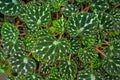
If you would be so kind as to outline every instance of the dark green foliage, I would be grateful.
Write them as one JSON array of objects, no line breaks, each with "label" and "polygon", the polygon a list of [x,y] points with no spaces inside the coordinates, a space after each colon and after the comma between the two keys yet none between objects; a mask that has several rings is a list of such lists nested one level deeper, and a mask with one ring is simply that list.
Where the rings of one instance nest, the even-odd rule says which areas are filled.
[{"label": "dark green foliage", "polygon": [[120,78],[120,0],[0,0],[0,74],[6,74],[6,80],[119,80]]}]

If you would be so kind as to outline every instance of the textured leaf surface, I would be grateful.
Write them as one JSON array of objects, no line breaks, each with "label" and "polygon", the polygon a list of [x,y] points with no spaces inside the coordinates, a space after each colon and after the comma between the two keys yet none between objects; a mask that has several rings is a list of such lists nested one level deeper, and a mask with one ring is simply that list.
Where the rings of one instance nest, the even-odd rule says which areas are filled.
[{"label": "textured leaf surface", "polygon": [[79,10],[76,6],[69,4],[65,6],[62,8],[62,13],[66,16],[71,16],[79,12]]},{"label": "textured leaf surface", "polygon": [[25,77],[26,79],[24,80],[43,80],[41,76],[36,74],[29,74]]},{"label": "textured leaf surface", "polygon": [[77,54],[79,50],[80,46],[80,41],[75,38],[71,38],[70,41],[70,45],[71,45],[70,49],[70,53],[73,54]]},{"label": "textured leaf surface", "polygon": [[35,30],[39,29],[40,26],[47,26],[51,18],[50,17],[50,9],[48,4],[42,6],[32,5],[32,3],[30,3],[26,5],[22,8],[21,14],[19,16],[24,22],[25,20],[26,25],[27,23],[28,28]]},{"label": "textured leaf surface", "polygon": [[20,40],[19,40],[15,43],[8,42],[4,40],[3,42],[2,40],[3,50],[4,52],[8,54],[12,54],[18,51],[23,51],[25,47],[22,41]]},{"label": "textured leaf surface", "polygon": [[94,50],[96,49],[91,48],[87,47],[89,48],[80,48],[79,51],[78,55],[79,59],[83,62],[88,63],[98,56],[96,51]]},{"label": "textured leaf surface", "polygon": [[120,78],[119,76],[113,76],[107,75],[109,76],[105,76],[105,80],[119,80]]},{"label": "textured leaf surface", "polygon": [[107,0],[90,0],[90,5],[93,11],[94,10],[99,10],[103,11],[109,8],[109,4],[108,4]]},{"label": "textured leaf surface", "polygon": [[73,79],[77,71],[77,66],[75,62],[71,60],[62,60],[59,65],[59,68],[62,75],[67,78],[71,80],[72,79]]},{"label": "textured leaf surface", "polygon": [[73,37],[80,35],[83,35],[81,36],[86,35],[93,33],[94,31],[97,27],[96,19],[95,15],[91,14],[92,13],[87,13],[83,12],[83,13],[72,15],[74,16],[71,16],[68,22],[68,33]]},{"label": "textured leaf surface", "polygon": [[0,12],[4,13],[2,14],[11,15],[9,16],[17,15],[19,12],[21,8],[21,1],[19,0],[0,0]]},{"label": "textured leaf surface", "polygon": [[79,72],[77,76],[77,80],[103,80],[103,78],[99,75],[97,75],[93,73],[90,71],[82,71],[84,72]]},{"label": "textured leaf surface", "polygon": [[103,50],[105,55],[108,57],[117,56],[119,56],[120,58],[120,42],[118,41],[119,42],[115,41],[117,42],[111,42],[109,46]]},{"label": "textured leaf surface", "polygon": [[114,75],[119,75],[120,73],[120,57],[112,57],[105,59],[102,66],[103,66],[104,70],[109,74]]},{"label": "textured leaf surface", "polygon": [[32,59],[27,57],[26,53],[22,52],[16,52],[13,56],[12,55],[10,59],[11,61],[10,60],[12,67],[13,71],[14,71],[21,75],[27,75],[29,73],[33,73],[31,72],[35,71],[36,67],[35,61]]},{"label": "textured leaf surface", "polygon": [[66,19],[62,16],[59,20],[54,20],[53,23],[53,27],[55,27],[56,32],[59,34],[63,34],[67,26],[67,24],[65,23],[67,23]]},{"label": "textured leaf surface", "polygon": [[1,33],[3,40],[7,40],[5,41],[15,43],[17,41],[19,33],[18,28],[12,24],[8,23],[4,23],[2,27]]},{"label": "textured leaf surface", "polygon": [[48,61],[51,60],[51,61],[56,59],[63,58],[65,57],[66,53],[68,50],[68,42],[64,39],[56,40],[58,39],[56,39],[52,36],[47,36],[45,37],[41,37],[38,43],[33,52],[34,54],[32,55],[36,55],[40,57],[40,59],[43,59]]},{"label": "textured leaf surface", "polygon": [[101,11],[96,11],[96,13],[95,13],[98,19],[98,27],[99,25],[98,30],[99,28],[101,32],[104,32],[101,34],[111,31],[113,29],[113,25],[114,25],[113,19],[110,15],[105,13]]}]

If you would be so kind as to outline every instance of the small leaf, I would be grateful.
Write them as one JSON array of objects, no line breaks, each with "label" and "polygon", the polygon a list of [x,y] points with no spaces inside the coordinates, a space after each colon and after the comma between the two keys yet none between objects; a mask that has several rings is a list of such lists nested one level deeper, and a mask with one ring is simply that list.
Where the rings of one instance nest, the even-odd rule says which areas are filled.
[{"label": "small leaf", "polygon": [[66,19],[62,16],[59,20],[54,20],[53,23],[54,28],[55,26],[56,33],[61,34],[63,34],[65,31],[67,26],[66,22],[67,23]]},{"label": "small leaf", "polygon": [[21,75],[28,75],[26,74],[31,73],[35,71],[36,67],[35,61],[32,59],[27,57],[26,53],[22,52],[16,52],[15,54],[11,56],[10,61],[12,66],[12,70],[16,72]]},{"label": "small leaf", "polygon": [[2,27],[1,33],[3,40],[7,40],[5,41],[15,43],[18,39],[19,31],[17,27],[12,24],[8,23],[4,23]]},{"label": "small leaf", "polygon": [[69,4],[67,5],[62,8],[62,12],[64,15],[69,17],[79,12],[79,9],[75,6],[71,4]]},{"label": "small leaf", "polygon": [[108,58],[107,57],[104,61],[103,59],[103,64],[102,65],[104,69],[108,74],[113,75],[119,75],[120,73],[120,57],[112,57]]},{"label": "small leaf", "polygon": [[119,76],[115,76],[107,75],[106,77],[105,75],[105,80],[119,80],[120,78]]},{"label": "small leaf", "polygon": [[85,63],[89,63],[90,62],[95,58],[98,56],[98,55],[95,49],[87,47],[88,48],[80,48],[79,51],[78,56],[81,61]]},{"label": "small leaf", "polygon": [[99,75],[95,74],[92,72],[88,70],[87,71],[83,71],[78,73],[77,78],[77,80],[103,80],[103,77]]},{"label": "small leaf", "polygon": [[62,60],[61,62],[60,60],[59,68],[61,73],[63,77],[65,77],[70,80],[74,78],[77,72],[77,66],[75,62],[71,60]]},{"label": "small leaf", "polygon": [[83,12],[79,14],[76,14],[70,17],[68,23],[68,29],[67,29],[69,34],[71,35],[69,36],[75,37],[81,35],[81,36],[88,35],[92,33],[96,30],[97,26],[96,20],[97,22],[95,15],[94,15],[90,13]]},{"label": "small leaf", "polygon": [[0,0],[0,12],[7,15],[12,16],[19,14],[20,10],[22,6],[21,5],[21,0]]}]

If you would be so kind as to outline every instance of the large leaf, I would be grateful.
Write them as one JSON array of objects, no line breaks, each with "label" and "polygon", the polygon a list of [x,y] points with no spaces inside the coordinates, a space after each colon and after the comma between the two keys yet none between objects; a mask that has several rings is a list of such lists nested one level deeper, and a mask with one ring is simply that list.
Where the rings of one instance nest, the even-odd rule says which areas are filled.
[{"label": "large leaf", "polygon": [[43,6],[32,5],[32,3],[30,3],[26,5],[22,8],[21,14],[19,16],[24,22],[25,20],[26,25],[27,23],[28,28],[35,30],[39,29],[40,26],[47,26],[51,18],[50,13],[50,6],[48,4],[44,4]]},{"label": "large leaf", "polygon": [[88,35],[94,32],[97,27],[97,23],[96,20],[97,22],[95,15],[91,13],[87,13],[83,12],[79,14],[76,14],[70,17],[68,23],[68,33],[73,37],[80,35],[85,36],[83,35]]},{"label": "large leaf", "polygon": [[113,24],[114,26],[113,18],[108,14],[104,12],[100,11],[96,11],[95,13],[98,19],[98,30],[99,30],[104,33],[101,34],[104,34],[108,32],[113,30]]},{"label": "large leaf", "polygon": [[109,8],[109,4],[108,4],[107,0],[90,0],[90,6],[92,9],[93,10],[99,10],[103,11]]},{"label": "large leaf", "polygon": [[89,63],[90,62],[95,58],[98,56],[98,55],[94,48],[90,48],[88,47],[86,48],[80,48],[79,51],[78,56],[81,61],[85,63]]},{"label": "large leaf", "polygon": [[109,57],[111,58],[107,58],[104,60],[102,65],[104,69],[108,74],[113,75],[119,75],[120,73],[120,57]]},{"label": "large leaf", "polygon": [[73,79],[75,76],[77,72],[77,66],[75,62],[71,60],[62,60],[61,62],[60,60],[59,68],[61,73],[63,77],[67,78],[69,80],[73,80]]},{"label": "large leaf", "polygon": [[108,47],[104,48],[103,53],[104,51],[104,53],[107,57],[118,56],[120,57],[120,41],[116,42],[118,41],[114,42],[111,42]]},{"label": "large leaf", "polygon": [[8,23],[4,23],[2,27],[1,33],[3,40],[7,40],[5,41],[15,43],[18,39],[19,32],[17,27],[12,24]]},{"label": "large leaf", "polygon": [[67,5],[62,8],[62,13],[66,16],[70,16],[74,15],[74,14],[79,12],[79,10],[76,6],[69,4]]},{"label": "large leaf", "polygon": [[69,46],[68,42],[64,39],[61,39],[59,40],[52,36],[44,36],[46,37],[41,37],[38,43],[33,51],[33,55],[36,56],[37,56],[41,59],[43,59],[49,61],[55,60],[60,58],[64,58],[66,54],[66,53],[68,50],[68,46]]},{"label": "large leaf", "polygon": [[16,15],[20,12],[21,6],[21,0],[0,0],[0,12],[4,13],[2,14],[10,15],[11,16]]},{"label": "large leaf", "polygon": [[11,67],[12,65],[12,70],[16,72],[21,75],[27,75],[29,73],[33,73],[35,71],[36,67],[35,61],[32,59],[27,57],[26,53],[24,52],[16,52],[15,54],[10,57]]},{"label": "large leaf", "polygon": [[78,73],[77,78],[77,80],[103,80],[103,77],[99,75],[93,73],[92,71],[88,70],[87,71],[83,71]]}]

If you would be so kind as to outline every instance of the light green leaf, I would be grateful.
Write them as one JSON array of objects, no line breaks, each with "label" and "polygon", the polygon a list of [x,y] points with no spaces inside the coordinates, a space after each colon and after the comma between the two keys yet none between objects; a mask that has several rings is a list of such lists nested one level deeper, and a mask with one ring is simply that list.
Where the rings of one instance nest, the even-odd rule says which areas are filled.
[{"label": "light green leaf", "polygon": [[2,27],[1,33],[3,40],[7,40],[5,41],[15,43],[18,39],[19,31],[17,27],[12,24],[8,23],[4,23]]}]

